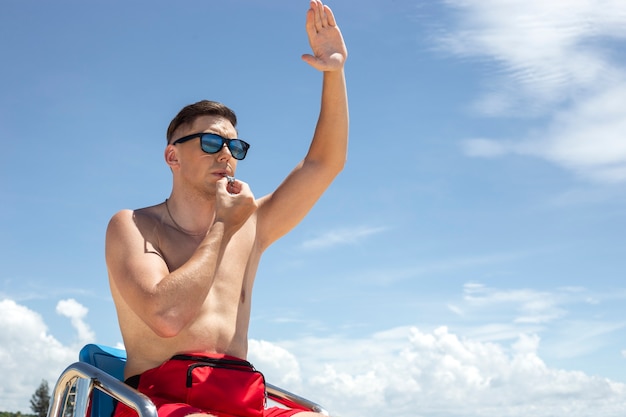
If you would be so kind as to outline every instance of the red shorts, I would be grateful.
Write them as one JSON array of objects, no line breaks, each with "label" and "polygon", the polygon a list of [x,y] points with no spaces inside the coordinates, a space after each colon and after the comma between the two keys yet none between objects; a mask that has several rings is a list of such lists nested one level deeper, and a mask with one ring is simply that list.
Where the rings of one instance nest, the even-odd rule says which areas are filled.
[{"label": "red shorts", "polygon": [[[286,409],[275,407],[266,408],[266,397],[264,376],[247,361],[235,357],[219,354],[192,353],[183,355],[177,355],[160,366],[146,371],[139,376],[129,378],[126,382],[149,397],[156,406],[159,417],[182,417],[195,413],[205,413],[220,417],[288,417],[306,410]],[[137,417],[136,411],[118,402],[113,417]]]}]

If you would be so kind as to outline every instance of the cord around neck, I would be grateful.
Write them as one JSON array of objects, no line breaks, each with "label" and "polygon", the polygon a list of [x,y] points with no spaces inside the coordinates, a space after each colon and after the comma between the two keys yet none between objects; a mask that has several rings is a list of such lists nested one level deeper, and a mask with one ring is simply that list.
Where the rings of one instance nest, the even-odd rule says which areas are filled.
[{"label": "cord around neck", "polygon": [[195,233],[187,230],[178,224],[174,218],[170,210],[168,202],[169,199],[166,199],[165,202],[166,209],[168,214],[176,229],[185,234],[191,236],[201,236],[205,234],[207,233],[205,232]]}]

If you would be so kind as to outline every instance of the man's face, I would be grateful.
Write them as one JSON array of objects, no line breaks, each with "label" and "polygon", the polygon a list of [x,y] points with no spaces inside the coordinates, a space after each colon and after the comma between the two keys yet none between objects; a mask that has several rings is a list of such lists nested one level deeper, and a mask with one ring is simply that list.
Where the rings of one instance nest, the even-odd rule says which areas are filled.
[{"label": "man's face", "polygon": [[[202,151],[200,143],[200,137],[175,145],[169,144],[166,149],[166,160],[175,174],[196,186],[203,187],[211,184],[213,189],[215,182],[225,176],[234,176],[237,164],[237,160],[232,155],[227,146],[223,146],[218,152],[212,154]],[[172,144],[180,138],[197,133],[212,133],[228,139],[237,138],[237,132],[231,122],[220,116],[199,116],[191,125],[183,125],[176,129],[172,137]]]}]

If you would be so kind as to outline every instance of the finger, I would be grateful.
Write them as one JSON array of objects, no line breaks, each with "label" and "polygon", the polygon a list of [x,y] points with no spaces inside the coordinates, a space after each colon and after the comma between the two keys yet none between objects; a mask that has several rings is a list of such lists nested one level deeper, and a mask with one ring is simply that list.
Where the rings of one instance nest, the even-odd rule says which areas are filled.
[{"label": "finger", "polygon": [[336,21],[333,13],[329,6],[325,5],[324,4],[324,9],[327,21],[328,26],[335,27],[336,25]]},{"label": "finger", "polygon": [[220,181],[226,181],[224,185],[225,190],[229,193],[232,194],[237,194],[240,192],[241,188],[241,181],[239,181],[233,177],[229,176],[226,176],[219,180]]},{"label": "finger", "polygon": [[306,20],[306,25],[305,25],[307,33],[309,33],[309,36],[316,33],[317,31],[315,24],[315,14],[314,10],[311,8],[307,11]]},{"label": "finger", "polygon": [[241,186],[240,184],[232,183],[228,183],[227,187],[227,191],[232,195],[239,194],[241,191]]},{"label": "finger", "polygon": [[315,19],[315,27],[317,31],[319,31],[323,29],[325,24],[323,17],[324,12],[324,8],[320,0],[315,0],[311,2],[311,6],[314,11]]},{"label": "finger", "polygon": [[221,190],[227,190],[228,186],[228,181],[226,177],[221,177],[216,183],[217,188]]}]

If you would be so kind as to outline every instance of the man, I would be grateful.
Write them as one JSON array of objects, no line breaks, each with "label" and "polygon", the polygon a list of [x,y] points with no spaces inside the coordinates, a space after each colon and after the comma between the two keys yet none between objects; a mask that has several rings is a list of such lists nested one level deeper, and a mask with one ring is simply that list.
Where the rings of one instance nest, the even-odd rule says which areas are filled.
[{"label": "man", "polygon": [[[308,154],[273,193],[256,200],[247,183],[234,178],[238,162],[246,156],[248,144],[237,139],[236,118],[232,111],[219,103],[204,101],[185,107],[174,119],[168,128],[165,160],[174,176],[171,195],[164,203],[137,210],[123,210],[111,218],[106,237],[106,255],[110,284],[128,357],[125,372],[126,381],[148,395],[157,406],[160,417],[180,417],[188,415],[241,416],[314,416],[318,414],[271,408],[263,411],[264,387],[262,378],[245,360],[253,283],[261,255],[268,246],[292,229],[306,214],[344,166],[347,152],[348,114],[344,69],[347,51],[331,10],[319,0],[312,0],[306,18],[306,29],[313,54],[302,55],[304,61],[323,73],[321,111]],[[120,404],[115,412],[118,416],[135,414]]]}]

